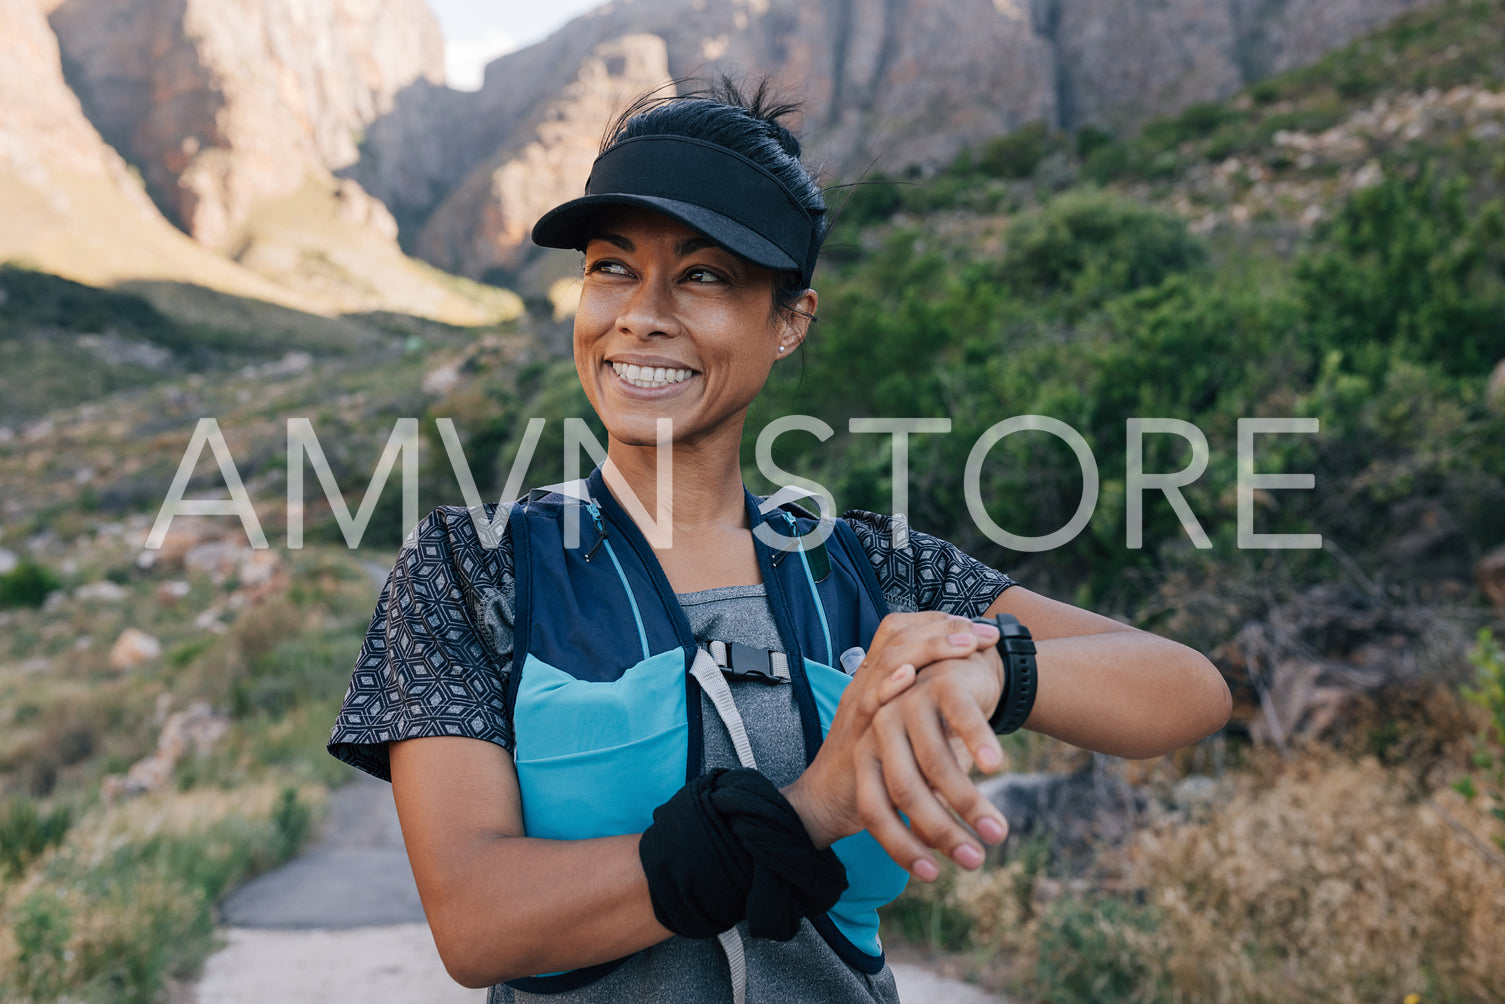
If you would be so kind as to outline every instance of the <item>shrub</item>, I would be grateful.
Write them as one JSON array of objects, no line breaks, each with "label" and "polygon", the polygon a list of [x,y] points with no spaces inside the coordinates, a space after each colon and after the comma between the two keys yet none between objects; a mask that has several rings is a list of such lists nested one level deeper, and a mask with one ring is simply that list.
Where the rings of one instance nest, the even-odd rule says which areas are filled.
[{"label": "shrub", "polygon": [[1427,167],[1411,178],[1391,175],[1380,184],[1354,193],[1333,218],[1319,230],[1311,247],[1294,269],[1298,293],[1305,302],[1307,340],[1315,347],[1340,350],[1350,359],[1350,368],[1365,375],[1385,372],[1396,358],[1437,366],[1453,375],[1485,372],[1505,355],[1505,245],[1505,205],[1499,200],[1479,202],[1462,179],[1443,180]]},{"label": "shrub", "polygon": [[1049,129],[1045,122],[1037,120],[1025,125],[1013,132],[987,141],[972,159],[973,169],[981,174],[1008,179],[1022,179],[1030,177],[1045,156],[1062,145],[1062,140]]},{"label": "shrub", "polygon": [[1052,1004],[1096,1004],[1107,1001],[1123,1004],[1160,1001],[1165,998],[1168,983],[1160,966],[1155,938],[1156,914],[1152,908],[1110,898],[1091,900],[1067,896],[1051,904],[1041,921],[1034,978],[1036,993]]},{"label": "shrub", "polygon": [[43,811],[30,797],[22,795],[12,799],[0,813],[0,876],[16,877],[22,874],[31,861],[38,857],[50,847],[61,842],[72,824],[72,810],[65,805]]},{"label": "shrub", "polygon": [[848,186],[833,220],[833,229],[840,226],[845,233],[866,226],[886,221],[904,206],[904,193],[900,183],[880,175],[865,179]]},{"label": "shrub", "polygon": [[[1489,629],[1482,629],[1469,656],[1477,671],[1476,684],[1462,689],[1464,697],[1484,710],[1487,716],[1487,726],[1475,739],[1475,765],[1483,772],[1493,803],[1489,811],[1496,820],[1505,821],[1505,653]],[[1455,787],[1470,800],[1478,795],[1471,779],[1466,779]],[[1496,842],[1505,847],[1505,834],[1495,834]]]},{"label": "shrub", "polygon": [[27,559],[19,562],[15,568],[0,577],[0,609],[20,607],[41,607],[50,593],[62,588],[62,583],[58,576],[45,566]]},{"label": "shrub", "polygon": [[1182,143],[1206,137],[1223,125],[1240,117],[1241,113],[1224,104],[1212,102],[1194,104],[1186,108],[1177,116],[1159,119],[1148,124],[1143,131],[1143,138],[1149,145],[1162,149],[1174,149]]},{"label": "shrub", "polygon": [[1215,817],[1205,824],[1171,828],[1139,838],[1132,873],[1158,912],[1158,956],[1180,999],[1258,1002],[1395,1000],[1409,991],[1437,1000],[1497,1000],[1505,997],[1505,871],[1466,834],[1480,825],[1478,814],[1450,790],[1418,801],[1405,782],[1372,760],[1351,762],[1316,755],[1250,773]]},{"label": "shrub", "polygon": [[295,796],[262,787],[145,798],[81,820],[72,837],[28,881],[31,885],[0,905],[0,1000],[146,1002],[163,999],[165,982],[190,974],[212,948],[215,928],[214,903],[236,884],[284,860],[295,849],[297,832],[306,829],[305,809]]},{"label": "shrub", "polygon": [[1036,213],[1021,218],[1010,232],[1008,246],[997,270],[998,277],[1015,294],[1058,304],[1068,317],[1076,316],[1116,295],[1155,285],[1171,275],[1195,269],[1207,261],[1204,246],[1189,234],[1182,219],[1147,208],[1127,199],[1095,191],[1074,191],[1056,198]]}]

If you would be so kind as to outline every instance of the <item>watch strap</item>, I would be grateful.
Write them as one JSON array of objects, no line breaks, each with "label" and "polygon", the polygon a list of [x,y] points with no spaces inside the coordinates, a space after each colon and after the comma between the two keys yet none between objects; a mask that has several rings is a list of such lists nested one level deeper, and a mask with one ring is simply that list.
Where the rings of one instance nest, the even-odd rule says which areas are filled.
[{"label": "watch strap", "polygon": [[997,647],[1004,669],[1004,684],[1002,693],[989,721],[996,735],[1005,735],[1016,731],[1022,727],[1032,711],[1038,687],[1035,644],[1027,628],[1014,615],[1000,613],[992,617],[973,618],[976,622],[992,624],[1001,632]]}]

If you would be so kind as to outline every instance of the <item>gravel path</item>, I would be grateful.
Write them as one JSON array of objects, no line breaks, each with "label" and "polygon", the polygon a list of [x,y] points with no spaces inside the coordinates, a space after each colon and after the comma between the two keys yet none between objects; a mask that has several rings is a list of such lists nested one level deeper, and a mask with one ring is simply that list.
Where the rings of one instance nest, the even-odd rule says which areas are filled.
[{"label": "gravel path", "polygon": [[[446,975],[429,934],[405,854],[388,784],[362,776],[334,793],[326,835],[301,857],[235,891],[224,904],[226,946],[209,959],[188,1000],[202,1004],[398,1004],[481,1004],[486,991],[461,988]],[[904,1004],[1008,1004],[1003,998],[913,965],[898,963],[893,966]]]}]

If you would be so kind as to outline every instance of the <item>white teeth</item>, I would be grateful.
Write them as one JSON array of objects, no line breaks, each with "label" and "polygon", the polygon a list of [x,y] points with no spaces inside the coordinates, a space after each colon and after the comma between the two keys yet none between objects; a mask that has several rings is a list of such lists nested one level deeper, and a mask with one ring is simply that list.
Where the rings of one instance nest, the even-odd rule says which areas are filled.
[{"label": "white teeth", "polygon": [[644,367],[633,364],[612,362],[615,371],[624,381],[634,386],[649,389],[666,386],[687,380],[695,371],[684,368]]}]

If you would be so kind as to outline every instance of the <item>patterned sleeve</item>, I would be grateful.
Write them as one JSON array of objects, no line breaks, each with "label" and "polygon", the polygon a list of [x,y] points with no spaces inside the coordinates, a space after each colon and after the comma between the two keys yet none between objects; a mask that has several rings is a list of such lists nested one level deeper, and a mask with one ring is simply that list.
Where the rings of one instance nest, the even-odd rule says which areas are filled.
[{"label": "patterned sleeve", "polygon": [[946,540],[907,528],[907,543],[898,549],[892,545],[896,518],[859,510],[851,510],[841,516],[854,531],[874,566],[880,586],[891,609],[897,612],[939,610],[967,617],[981,616],[1004,590],[1016,584],[1009,576],[984,565]]},{"label": "patterned sleeve", "polygon": [[327,748],[332,755],[379,778],[390,781],[387,742],[430,736],[462,736],[490,741],[511,750],[513,741],[506,695],[512,655],[513,565],[509,537],[503,534],[498,548],[483,548],[467,509],[445,506],[425,517],[406,539],[380,596]]}]

